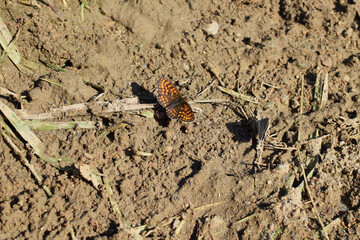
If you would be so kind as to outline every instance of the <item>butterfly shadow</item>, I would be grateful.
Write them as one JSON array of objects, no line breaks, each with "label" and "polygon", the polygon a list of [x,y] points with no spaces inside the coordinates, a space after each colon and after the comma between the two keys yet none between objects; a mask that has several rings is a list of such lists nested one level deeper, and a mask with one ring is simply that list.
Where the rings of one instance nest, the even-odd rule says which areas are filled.
[{"label": "butterfly shadow", "polygon": [[142,86],[137,83],[133,82],[131,84],[132,94],[137,97],[138,97],[140,103],[142,103],[147,104],[156,102],[156,97],[153,93],[146,89]]},{"label": "butterfly shadow", "polygon": [[154,118],[159,124],[161,126],[165,127],[169,126],[170,120],[171,119],[167,116],[166,111],[160,104],[158,104],[156,96],[153,93],[146,89],[142,86],[135,82],[132,82],[131,85],[132,90],[132,94],[137,97],[138,97],[140,103],[148,104],[155,103],[154,110],[155,113]]},{"label": "butterfly shadow", "polygon": [[256,148],[256,137],[257,131],[255,125],[256,121],[252,120],[242,120],[244,121],[236,122],[231,122],[226,124],[227,130],[228,128],[229,132],[233,134],[233,140],[240,143],[243,142],[247,142],[252,141],[252,143],[250,147],[244,152],[244,156],[245,155],[251,151],[252,149]]}]

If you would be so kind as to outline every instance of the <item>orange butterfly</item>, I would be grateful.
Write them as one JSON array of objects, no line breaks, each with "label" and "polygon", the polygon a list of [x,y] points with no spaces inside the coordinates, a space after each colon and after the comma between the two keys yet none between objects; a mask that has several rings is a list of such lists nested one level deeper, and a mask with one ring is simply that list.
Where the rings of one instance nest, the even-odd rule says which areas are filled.
[{"label": "orange butterfly", "polygon": [[172,119],[179,119],[183,121],[190,122],[194,120],[195,118],[194,114],[190,106],[187,102],[181,95],[180,93],[170,81],[166,77],[161,77],[158,82],[158,94],[157,99],[161,106],[165,108],[168,116]]}]

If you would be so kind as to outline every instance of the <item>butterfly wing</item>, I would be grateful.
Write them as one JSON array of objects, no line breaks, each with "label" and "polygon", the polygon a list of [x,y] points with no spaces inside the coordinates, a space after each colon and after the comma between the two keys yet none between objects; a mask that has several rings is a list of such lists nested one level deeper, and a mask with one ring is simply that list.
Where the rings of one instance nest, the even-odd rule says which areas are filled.
[{"label": "butterfly wing", "polygon": [[190,122],[194,120],[195,118],[194,114],[189,104],[184,100],[183,103],[177,106],[177,118],[181,120],[186,122]]},{"label": "butterfly wing", "polygon": [[265,137],[267,131],[269,127],[269,118],[263,118],[259,121],[258,122],[258,130],[259,140],[262,141],[266,138]]},{"label": "butterfly wing", "polygon": [[158,82],[158,94],[157,99],[161,106],[165,108],[168,116],[172,119],[179,119],[183,121],[190,122],[194,120],[194,114],[190,106],[181,95],[179,91],[175,87],[167,78],[161,77]]},{"label": "butterfly wing", "polygon": [[182,96],[181,95],[180,93],[175,87],[167,78],[163,77],[161,77],[158,82],[158,94],[157,99],[161,106],[165,108],[172,104],[175,101]]},{"label": "butterfly wing", "polygon": [[166,108],[166,112],[169,118],[173,119],[177,119],[178,118],[179,106],[180,105],[176,105]]}]

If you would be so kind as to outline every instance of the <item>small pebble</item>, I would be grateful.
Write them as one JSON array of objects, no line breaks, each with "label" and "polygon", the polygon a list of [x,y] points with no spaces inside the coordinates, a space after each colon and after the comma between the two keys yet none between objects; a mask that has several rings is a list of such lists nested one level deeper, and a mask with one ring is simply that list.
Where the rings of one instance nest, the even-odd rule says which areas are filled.
[{"label": "small pebble", "polygon": [[330,58],[327,57],[322,60],[322,64],[327,67],[332,67],[332,62]]},{"label": "small pebble", "polygon": [[189,71],[190,70],[190,66],[188,62],[186,61],[184,61],[182,65],[183,65],[184,72],[185,71]]},{"label": "small pebble", "polygon": [[203,29],[208,35],[214,35],[218,32],[219,28],[219,24],[218,23],[214,21],[214,22],[211,23],[206,25],[205,26]]},{"label": "small pebble", "polygon": [[240,39],[241,34],[237,32],[236,33],[235,31],[233,40],[236,42],[238,42]]}]

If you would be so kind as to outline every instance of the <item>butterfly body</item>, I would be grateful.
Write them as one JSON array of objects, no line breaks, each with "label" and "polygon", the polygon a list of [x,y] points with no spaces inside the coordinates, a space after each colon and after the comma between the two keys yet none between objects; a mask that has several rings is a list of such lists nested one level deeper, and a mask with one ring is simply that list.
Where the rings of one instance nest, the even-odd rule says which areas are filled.
[{"label": "butterfly body", "polygon": [[157,99],[161,106],[165,108],[168,116],[172,119],[178,119],[183,121],[190,122],[194,120],[194,114],[190,106],[185,99],[181,95],[180,93],[170,81],[164,77],[160,77],[158,84],[158,94]]}]

